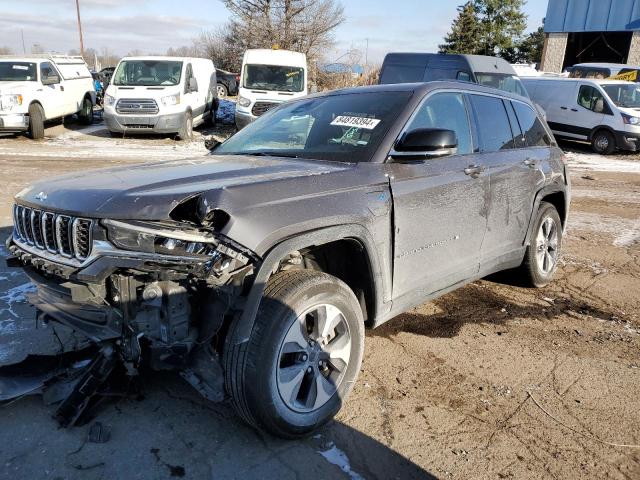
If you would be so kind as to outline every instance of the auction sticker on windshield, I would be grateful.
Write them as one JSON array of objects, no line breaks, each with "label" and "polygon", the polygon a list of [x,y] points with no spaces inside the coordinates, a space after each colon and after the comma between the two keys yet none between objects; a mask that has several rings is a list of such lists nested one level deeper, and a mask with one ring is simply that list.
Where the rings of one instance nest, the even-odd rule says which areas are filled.
[{"label": "auction sticker on windshield", "polygon": [[365,117],[361,117],[340,115],[335,118],[330,124],[336,126],[355,127],[370,130],[372,130],[380,123],[381,119],[374,119]]}]

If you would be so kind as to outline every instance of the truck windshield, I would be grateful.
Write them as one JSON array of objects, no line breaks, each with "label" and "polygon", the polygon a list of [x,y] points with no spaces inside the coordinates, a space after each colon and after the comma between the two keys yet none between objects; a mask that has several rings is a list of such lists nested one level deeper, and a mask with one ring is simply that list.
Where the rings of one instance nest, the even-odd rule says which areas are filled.
[{"label": "truck windshield", "polygon": [[230,138],[215,150],[214,155],[267,155],[354,163],[370,161],[391,126],[396,122],[399,115],[406,106],[413,92],[386,91],[363,93],[340,94],[289,102],[260,117],[254,122]]},{"label": "truck windshield", "polygon": [[268,65],[255,65],[250,64],[245,65],[243,85],[246,88],[273,91],[299,92],[303,91],[304,85],[304,69],[299,67],[278,66]]},{"label": "truck windshield", "polygon": [[0,81],[37,81],[37,70],[36,63],[30,62],[0,62]]},{"label": "truck windshield", "polygon": [[640,85],[626,84],[606,84],[602,86],[606,93],[616,106],[623,108],[640,108]]},{"label": "truck windshield", "polygon": [[183,62],[179,61],[151,60],[122,60],[118,66],[113,78],[114,85],[131,86],[165,86],[178,85],[180,82]]},{"label": "truck windshield", "polygon": [[501,73],[493,73],[477,72],[476,74],[477,82],[482,85],[495,88],[504,91],[516,94],[521,96],[528,97],[526,90],[517,75]]}]

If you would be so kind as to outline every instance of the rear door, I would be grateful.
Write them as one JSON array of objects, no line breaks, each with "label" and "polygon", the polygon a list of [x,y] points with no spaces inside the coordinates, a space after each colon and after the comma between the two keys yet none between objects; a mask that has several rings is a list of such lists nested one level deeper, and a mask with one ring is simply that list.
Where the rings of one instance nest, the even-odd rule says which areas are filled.
[{"label": "rear door", "polygon": [[464,94],[457,92],[439,92],[429,96],[418,108],[407,126],[406,131],[422,128],[441,128],[454,130],[458,138],[458,155],[409,162],[395,161],[390,167],[390,180],[394,203],[394,264],[393,295],[396,299],[411,292],[420,292],[424,296],[476,275],[479,269],[479,254],[485,232],[490,190],[488,176],[483,172],[478,157],[474,152],[469,113]]}]

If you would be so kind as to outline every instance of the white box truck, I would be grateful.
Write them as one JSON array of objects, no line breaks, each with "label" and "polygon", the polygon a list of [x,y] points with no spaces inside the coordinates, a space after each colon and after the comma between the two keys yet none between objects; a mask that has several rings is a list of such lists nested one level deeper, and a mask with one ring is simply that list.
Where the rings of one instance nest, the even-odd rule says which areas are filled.
[{"label": "white box truck", "polygon": [[308,87],[308,68],[305,54],[291,51],[274,49],[250,49],[245,52],[243,59],[235,118],[237,128],[241,129],[272,108],[286,101],[307,95]]},{"label": "white box truck", "polygon": [[11,133],[28,132],[32,139],[44,138],[44,122],[77,113],[82,123],[89,124],[93,122],[93,108],[97,99],[92,76],[83,58],[78,56],[52,55],[39,55],[37,56],[0,56],[0,133]]},{"label": "white box truck", "polygon": [[210,59],[187,57],[144,56],[146,57],[125,57],[118,63],[104,96],[104,117],[107,128],[116,137],[124,134],[145,133],[177,134],[181,140],[192,138],[193,128],[203,123],[214,123],[218,104],[215,67]]}]

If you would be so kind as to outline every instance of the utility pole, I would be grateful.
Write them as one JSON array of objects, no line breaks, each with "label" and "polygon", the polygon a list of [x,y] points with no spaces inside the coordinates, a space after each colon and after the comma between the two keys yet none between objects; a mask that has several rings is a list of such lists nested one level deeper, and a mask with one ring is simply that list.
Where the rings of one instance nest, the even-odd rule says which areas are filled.
[{"label": "utility pole", "polygon": [[26,54],[26,50],[24,38],[24,32],[22,28],[21,30],[21,38],[22,40],[23,54],[27,55]]},{"label": "utility pole", "polygon": [[369,40],[370,39],[366,38],[366,42],[365,59],[365,66],[368,66],[368,56]]},{"label": "utility pole", "polygon": [[80,52],[82,57],[84,58],[84,52],[83,37],[81,23],[80,13],[79,0],[76,0],[77,19],[79,32],[80,44]]}]

